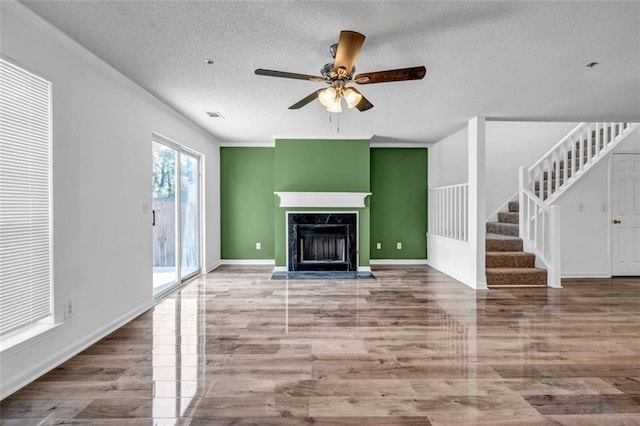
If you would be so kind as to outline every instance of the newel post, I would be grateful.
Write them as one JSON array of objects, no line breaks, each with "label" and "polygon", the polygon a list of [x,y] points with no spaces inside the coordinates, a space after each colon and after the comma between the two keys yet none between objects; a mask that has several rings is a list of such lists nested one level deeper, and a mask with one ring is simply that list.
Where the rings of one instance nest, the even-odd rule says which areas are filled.
[{"label": "newel post", "polygon": [[549,207],[549,255],[550,265],[547,278],[547,286],[555,288],[562,288],[561,281],[561,248],[560,207],[554,205]]}]

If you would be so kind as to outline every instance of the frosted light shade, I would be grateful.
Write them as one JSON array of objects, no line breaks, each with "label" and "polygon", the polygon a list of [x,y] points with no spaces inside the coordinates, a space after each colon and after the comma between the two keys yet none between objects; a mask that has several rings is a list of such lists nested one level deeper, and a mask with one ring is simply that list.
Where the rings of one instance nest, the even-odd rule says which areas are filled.
[{"label": "frosted light shade", "polygon": [[337,97],[332,104],[327,107],[327,111],[331,113],[341,113],[342,111],[341,102],[341,98]]},{"label": "frosted light shade", "polygon": [[347,104],[348,108],[352,108],[356,106],[361,100],[362,99],[362,95],[352,88],[346,88],[343,93],[345,100]]},{"label": "frosted light shade", "polygon": [[325,108],[329,108],[332,104],[334,104],[336,96],[336,91],[333,87],[329,87],[329,88],[323,90],[319,93],[318,98],[320,102]]}]

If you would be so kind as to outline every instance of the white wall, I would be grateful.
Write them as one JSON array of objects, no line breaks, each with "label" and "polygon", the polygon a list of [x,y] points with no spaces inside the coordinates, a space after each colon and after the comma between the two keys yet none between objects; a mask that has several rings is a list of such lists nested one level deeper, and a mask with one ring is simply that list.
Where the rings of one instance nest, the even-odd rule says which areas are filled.
[{"label": "white wall", "polygon": [[[436,235],[429,234],[427,239],[428,249],[427,264],[447,274],[472,288],[479,289],[486,289],[485,264],[485,226],[483,214],[485,210],[485,170],[486,124],[483,117],[474,117],[465,128],[436,143],[436,155],[429,154],[429,171],[436,169],[429,178],[429,187],[436,187],[469,182],[467,207],[469,219],[467,241],[461,241]],[[432,184],[431,179],[437,180],[438,184]],[[460,163],[466,170],[461,170]]]},{"label": "white wall", "polygon": [[[610,202],[611,174],[610,157],[601,160],[578,182],[571,187],[556,203],[561,209],[561,233],[562,277],[611,277],[611,253],[610,249],[611,229]],[[615,149],[613,153],[633,152],[640,153],[640,130],[636,129],[632,134]],[[579,211],[579,204],[582,204],[582,211]]]},{"label": "white wall", "polygon": [[8,394],[152,306],[152,234],[150,214],[143,214],[143,201],[151,205],[151,134],[157,132],[202,153],[205,159],[204,182],[206,218],[206,267],[219,263],[219,144],[214,138],[125,78],[18,3],[0,2],[1,54],[53,82],[53,253],[55,310],[57,319],[62,320],[61,310],[65,301],[74,299],[75,315],[38,341],[4,352],[0,364],[0,398]]},{"label": "white wall", "polygon": [[487,121],[486,126],[487,131],[486,164],[486,183],[487,187],[486,198],[486,219],[488,219],[502,207],[518,190],[518,169],[522,166],[531,166],[575,127],[579,123],[524,122]]},{"label": "white wall", "polygon": [[429,148],[428,157],[428,182],[429,188],[433,188],[464,183],[468,182],[468,140],[467,125],[465,127],[437,142],[433,146]]}]

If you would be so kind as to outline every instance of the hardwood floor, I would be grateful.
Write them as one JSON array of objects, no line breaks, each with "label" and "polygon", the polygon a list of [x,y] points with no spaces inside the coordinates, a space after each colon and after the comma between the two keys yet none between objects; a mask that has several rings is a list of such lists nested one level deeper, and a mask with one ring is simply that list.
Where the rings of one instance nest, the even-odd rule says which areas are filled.
[{"label": "hardwood floor", "polygon": [[477,292],[434,270],[424,267],[376,270],[377,280],[313,281],[271,281],[269,269],[226,267],[197,279],[151,310],[0,403],[1,425],[72,424],[129,425],[296,425],[300,424],[355,425],[640,425],[640,278],[566,281],[563,289],[531,288],[504,288]]}]

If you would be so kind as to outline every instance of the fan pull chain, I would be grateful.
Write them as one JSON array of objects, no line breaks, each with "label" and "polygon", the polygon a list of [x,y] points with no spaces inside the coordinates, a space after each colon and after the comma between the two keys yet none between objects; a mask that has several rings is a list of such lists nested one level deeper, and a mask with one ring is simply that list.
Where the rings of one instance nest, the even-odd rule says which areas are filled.
[{"label": "fan pull chain", "polygon": [[[341,132],[340,131],[340,114],[337,114],[337,133]],[[329,123],[332,123],[332,113],[329,113]]]}]

